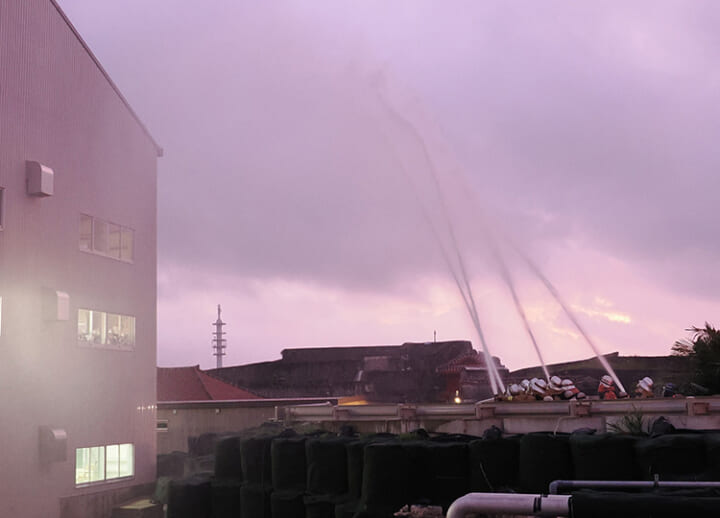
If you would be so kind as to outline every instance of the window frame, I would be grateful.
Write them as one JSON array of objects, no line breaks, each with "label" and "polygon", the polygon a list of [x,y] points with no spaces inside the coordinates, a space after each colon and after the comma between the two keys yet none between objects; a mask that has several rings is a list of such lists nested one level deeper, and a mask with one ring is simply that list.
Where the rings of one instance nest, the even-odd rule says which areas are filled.
[{"label": "window frame", "polygon": [[[112,483],[135,479],[136,455],[134,443],[113,443],[111,444],[75,448],[75,487],[79,488],[101,484]],[[108,448],[117,447],[117,467],[112,471],[118,475],[108,476]],[[79,481],[79,469],[78,457],[82,454],[87,454],[87,467],[83,466],[84,473],[87,473],[87,480]],[[130,447],[131,453],[129,459],[125,459],[125,467],[130,466],[130,474],[123,475],[123,462],[122,458],[123,447]],[[95,456],[102,456],[102,466],[97,466],[96,473],[102,473],[101,477],[93,478],[93,450],[95,450]]]},{"label": "window frame", "polygon": [[[81,307],[77,311],[77,337],[78,347],[96,348],[129,352],[133,352],[137,344],[136,326],[137,320],[135,316]],[[109,327],[109,317],[117,317],[117,325],[112,328]]]},{"label": "window frame", "polygon": [[[80,251],[91,254],[109,258],[118,261],[131,264],[134,263],[135,241],[135,231],[133,228],[90,215],[86,213],[80,213],[79,230],[79,239],[78,246]],[[112,246],[111,231],[114,227],[117,237],[118,243],[115,251]],[[83,219],[89,220],[90,226],[88,235],[83,234]],[[125,239],[129,239],[129,245],[125,244]]]}]

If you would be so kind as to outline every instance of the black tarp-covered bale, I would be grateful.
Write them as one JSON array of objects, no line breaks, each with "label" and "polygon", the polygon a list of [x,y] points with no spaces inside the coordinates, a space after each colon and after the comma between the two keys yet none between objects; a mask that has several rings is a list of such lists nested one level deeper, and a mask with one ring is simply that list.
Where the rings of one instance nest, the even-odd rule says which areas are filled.
[{"label": "black tarp-covered bale", "polygon": [[679,492],[659,494],[649,493],[630,493],[583,490],[573,493],[571,504],[573,518],[680,518],[711,517],[720,516],[720,495],[714,492]]},{"label": "black tarp-covered bale", "polygon": [[351,498],[359,499],[362,491],[362,483],[364,456],[364,449],[368,442],[359,440],[357,441],[352,441],[346,444],[348,495]]},{"label": "black tarp-covered bale", "polygon": [[521,492],[534,493],[546,493],[552,481],[560,479],[573,479],[573,471],[571,453],[569,443],[569,436],[565,434],[557,434],[539,432],[526,434],[520,439],[519,460],[519,485]]},{"label": "black tarp-covered bale", "polygon": [[708,481],[720,481],[720,433],[708,433],[704,435],[705,441],[706,457],[707,465],[706,470],[703,474],[701,479]]},{"label": "black tarp-covered bale", "polygon": [[241,509],[240,516],[243,518],[271,518],[271,503],[270,498],[271,492],[271,488],[253,484],[244,484],[241,488],[240,492],[241,496]]},{"label": "black tarp-covered bale", "polygon": [[402,443],[407,459],[407,485],[408,491],[405,503],[425,501],[430,501],[433,489],[432,486],[432,466],[431,449],[429,443],[422,441],[411,441]]},{"label": "black tarp-covered bale", "polygon": [[344,501],[340,498],[331,498],[324,495],[307,495],[304,497],[305,511],[305,518],[335,518],[335,508],[338,503]]},{"label": "black tarp-covered bale", "polygon": [[305,491],[306,485],[306,460],[305,447],[306,437],[301,437],[279,438],[272,439],[271,445],[272,485],[276,491]]},{"label": "black tarp-covered bale", "polygon": [[470,491],[483,492],[490,492],[510,488],[517,488],[518,482],[520,435],[506,438],[477,440],[471,442],[468,447],[469,465]]},{"label": "black tarp-covered bale", "polygon": [[209,475],[192,475],[183,479],[171,481],[169,489],[168,499],[167,518],[210,518],[211,502],[211,481]]},{"label": "black tarp-covered bale", "polygon": [[218,433],[207,432],[209,433],[204,433],[198,436],[189,436],[187,440],[188,444],[188,452],[191,457],[214,454],[216,442],[218,437]]},{"label": "black tarp-covered bale", "polygon": [[237,479],[213,479],[211,482],[211,518],[239,518],[241,515],[241,481]]},{"label": "black tarp-covered bale", "polygon": [[310,494],[319,495],[338,496],[348,493],[348,462],[346,445],[350,442],[347,438],[326,438],[310,439],[306,442],[307,476],[307,490]]},{"label": "black tarp-covered bale", "polygon": [[271,518],[305,518],[305,506],[303,500],[303,493],[299,491],[273,491],[270,497]]},{"label": "black tarp-covered bale", "polygon": [[640,478],[646,480],[653,480],[655,474],[659,475],[660,480],[676,481],[691,480],[700,480],[707,467],[704,434],[670,434],[652,438],[642,439],[636,443],[636,454],[640,470]]},{"label": "black tarp-covered bale", "polygon": [[635,448],[638,438],[634,436],[619,434],[594,434],[588,435],[576,434],[570,436],[570,446],[572,454],[574,473],[575,478],[579,480],[636,480],[639,475],[639,471],[635,456]]},{"label": "black tarp-covered bale", "polygon": [[445,511],[454,500],[469,492],[468,445],[464,443],[444,443],[438,444],[430,443],[430,470],[428,474],[431,481],[431,503],[441,505]]},{"label": "black tarp-covered bale", "polygon": [[272,437],[258,437],[245,439],[240,443],[242,473],[243,479],[247,484],[259,485],[267,488],[272,487],[272,476],[271,447]]},{"label": "black tarp-covered bale", "polygon": [[161,454],[157,456],[157,477],[169,477],[173,479],[179,479],[183,477],[185,473],[185,464],[187,456],[188,456],[186,452],[175,451],[169,454]]},{"label": "black tarp-covered bale", "polygon": [[368,517],[385,516],[390,515],[407,503],[409,491],[408,482],[409,466],[407,452],[401,443],[395,442],[370,443],[365,447],[364,454],[363,479],[361,509],[358,514]]},{"label": "black tarp-covered bale", "polygon": [[215,453],[215,477],[223,479],[231,479],[242,480],[242,466],[240,444],[241,446],[241,436],[231,436],[220,439],[216,442]]}]

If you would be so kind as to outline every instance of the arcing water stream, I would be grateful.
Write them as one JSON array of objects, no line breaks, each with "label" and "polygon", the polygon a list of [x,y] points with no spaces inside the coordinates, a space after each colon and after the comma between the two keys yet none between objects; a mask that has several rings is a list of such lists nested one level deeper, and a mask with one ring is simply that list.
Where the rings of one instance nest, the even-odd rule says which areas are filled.
[{"label": "arcing water stream", "polygon": [[[475,328],[483,350],[492,392],[497,395],[506,390],[491,354],[482,329],[465,262],[456,235],[454,226],[437,173],[437,169],[422,134],[413,122],[392,105],[381,88],[377,88],[378,98],[386,113],[395,123],[406,130],[419,144],[431,178],[435,194],[438,198],[441,211],[457,264],[453,262],[440,234],[417,190],[413,189],[422,211],[442,254],[443,258],[451,273]],[[555,287],[541,271],[537,265],[516,246],[512,247],[522,257],[530,269],[541,281],[589,345],[603,367],[621,391],[625,392],[623,385],[612,368],[566,304]],[[541,364],[546,379],[550,381],[550,375],[538,344],[520,300],[511,274],[495,240],[487,229],[483,229],[485,237],[502,277],[510,292],[516,309],[532,342]],[[406,176],[413,186],[413,181],[406,172]]]}]

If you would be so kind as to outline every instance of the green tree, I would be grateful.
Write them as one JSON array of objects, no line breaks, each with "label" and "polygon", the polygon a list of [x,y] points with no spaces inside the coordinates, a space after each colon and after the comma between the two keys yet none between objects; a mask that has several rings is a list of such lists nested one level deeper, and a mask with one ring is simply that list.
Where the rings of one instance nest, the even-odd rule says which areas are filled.
[{"label": "green tree", "polygon": [[704,328],[693,327],[687,330],[692,333],[691,338],[678,341],[672,346],[673,355],[686,356],[692,359],[694,367],[694,382],[706,388],[713,394],[720,394],[720,331],[706,322]]}]

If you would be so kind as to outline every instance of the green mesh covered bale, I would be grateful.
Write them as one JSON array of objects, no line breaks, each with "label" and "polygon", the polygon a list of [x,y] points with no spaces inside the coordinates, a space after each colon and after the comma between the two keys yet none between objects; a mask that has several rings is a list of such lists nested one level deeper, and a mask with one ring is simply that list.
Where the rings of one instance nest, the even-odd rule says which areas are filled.
[{"label": "green mesh covered bale", "polygon": [[574,475],[568,435],[562,434],[554,435],[550,433],[531,433],[523,436],[520,441],[519,458],[519,484],[521,492],[534,493],[546,493],[552,481],[562,479],[573,479]]},{"label": "green mesh covered bale", "polygon": [[271,444],[272,484],[276,491],[304,491],[306,487],[306,461],[305,446],[306,438],[302,437],[293,437],[291,438],[274,438]]},{"label": "green mesh covered bale", "polygon": [[396,442],[369,443],[365,448],[364,453],[362,496],[362,509],[370,513],[383,512],[394,509],[396,511],[407,502],[409,491],[408,482],[409,466],[407,453],[403,445]]},{"label": "green mesh covered bale", "polygon": [[639,440],[636,445],[636,454],[640,470],[640,477],[645,480],[652,480],[654,475],[658,474],[661,480],[699,480],[707,469],[705,439],[702,434],[674,434]]},{"label": "green mesh covered bale", "polygon": [[211,484],[210,477],[206,475],[193,475],[183,479],[171,481],[168,494],[168,499],[167,518],[210,518],[211,502]]},{"label": "green mesh covered bale", "polygon": [[359,500],[362,490],[363,464],[364,460],[364,448],[368,443],[365,441],[353,441],[346,444],[347,468],[348,496]]},{"label": "green mesh covered bale", "polygon": [[271,492],[271,488],[253,484],[243,484],[240,489],[241,501],[241,508],[240,517],[245,518],[271,518],[271,503],[270,498]]},{"label": "green mesh covered bale", "polygon": [[664,494],[640,493],[628,493],[604,491],[591,491],[585,490],[573,493],[572,500],[572,517],[577,518],[687,518],[720,516],[720,499],[717,495],[711,496],[701,496],[689,495],[676,492]]},{"label": "green mesh covered bale", "polygon": [[241,481],[237,479],[213,479],[211,482],[211,518],[239,518],[241,511]]},{"label": "green mesh covered bale", "polygon": [[469,468],[469,491],[480,492],[489,492],[518,487],[520,437],[510,437],[497,439],[472,441],[468,446]]},{"label": "green mesh covered bale", "polygon": [[310,494],[337,496],[348,492],[348,460],[346,446],[351,442],[346,438],[321,438],[319,439],[309,439],[306,444],[307,468],[307,489]]},{"label": "green mesh covered bale", "polygon": [[434,490],[433,484],[434,482],[433,462],[431,449],[433,445],[424,441],[402,442],[407,458],[407,484],[408,490],[406,503],[425,501],[431,501]]},{"label": "green mesh covered bale", "polygon": [[270,497],[271,514],[272,518],[305,518],[305,507],[303,499],[303,493],[299,491],[274,491]]},{"label": "green mesh covered bale", "polygon": [[433,504],[442,506],[445,511],[453,501],[469,492],[469,452],[467,443],[445,443],[435,444],[431,443],[429,448],[431,461],[430,477],[432,481],[430,497]]},{"label": "green mesh covered bale", "polygon": [[175,479],[179,479],[184,476],[185,462],[188,455],[184,452],[175,451],[169,454],[162,454],[157,456],[157,477],[169,477]]},{"label": "green mesh covered bale", "polygon": [[579,480],[635,480],[639,475],[639,471],[635,456],[635,448],[638,438],[634,436],[618,434],[605,434],[589,435],[573,434],[569,439],[572,456],[574,473],[575,478]]},{"label": "green mesh covered bale", "polygon": [[240,448],[241,442],[241,437],[237,436],[233,436],[220,439],[216,442],[215,456],[215,475],[217,478],[242,480],[242,471],[241,452]]},{"label": "green mesh covered bale", "polygon": [[242,473],[243,480],[249,484],[258,485],[265,487],[272,487],[272,476],[271,447],[272,437],[257,437],[242,440],[240,445]]}]

